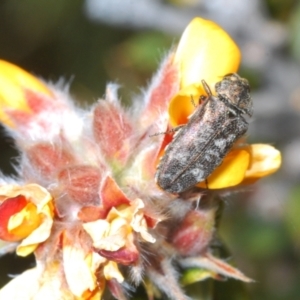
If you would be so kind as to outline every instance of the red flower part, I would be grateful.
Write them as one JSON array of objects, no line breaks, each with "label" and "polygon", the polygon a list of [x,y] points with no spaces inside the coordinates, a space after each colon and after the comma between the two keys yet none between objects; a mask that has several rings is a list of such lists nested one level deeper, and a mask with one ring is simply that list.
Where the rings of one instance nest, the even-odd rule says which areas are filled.
[{"label": "red flower part", "polygon": [[130,145],[132,141],[130,140],[133,130],[132,126],[127,117],[118,105],[114,103],[107,101],[99,101],[98,105],[94,108],[93,131],[95,140],[100,146],[103,154],[107,159],[120,162],[123,164],[125,163],[130,153]]},{"label": "red flower part", "polygon": [[95,206],[88,206],[82,207],[78,214],[79,219],[86,223],[87,222],[91,222],[95,221],[99,219],[105,219],[110,209],[117,206],[124,204],[129,205],[130,201],[118,186],[116,182],[114,181],[112,177],[108,176],[103,180],[99,193],[101,205]]},{"label": "red flower part", "polygon": [[[24,89],[24,97],[28,106],[29,110],[24,110],[8,109],[5,111],[12,121],[17,125],[19,132],[28,135],[28,132],[33,131],[39,130],[39,132],[51,132],[53,127],[52,121],[54,121],[54,116],[61,114],[67,110],[68,108],[67,104],[56,100],[53,95],[50,96],[44,93],[36,92],[29,89]],[[44,117],[47,113],[48,118]]]},{"label": "red flower part", "polygon": [[[165,61],[162,65],[160,70],[150,85],[148,94],[146,94],[146,100],[147,104],[140,118],[140,126],[146,128],[154,124],[156,125],[161,118],[163,113],[167,117],[167,108],[172,97],[178,92],[180,83],[179,76],[179,71],[177,66],[173,62],[173,55],[169,55]],[[167,124],[167,118],[163,120],[166,127]],[[162,125],[160,129],[165,130]],[[156,130],[156,128],[153,129]]]},{"label": "red flower part", "polygon": [[69,197],[73,199],[73,200],[82,204],[93,204],[95,205],[100,203],[99,195],[98,195],[101,177],[101,170],[97,167],[85,165],[78,165],[65,168],[58,175],[58,179],[63,188]]},{"label": "red flower part", "polygon": [[107,217],[108,209],[105,209],[102,205],[100,206],[85,206],[81,208],[77,215],[80,220],[85,223],[87,222],[91,222],[95,221],[99,219],[105,219],[106,215]]},{"label": "red flower part", "polygon": [[121,284],[115,279],[112,279],[107,281],[107,285],[113,297],[117,298],[115,299],[125,300],[128,298],[125,296],[123,288]]},{"label": "red flower part", "polygon": [[39,173],[44,179],[50,179],[56,175],[57,171],[62,169],[71,164],[75,163],[75,159],[74,156],[60,145],[41,142],[34,145],[27,149],[27,156],[31,164]]},{"label": "red flower part", "polygon": [[94,251],[98,253],[102,256],[109,260],[112,260],[123,265],[130,265],[137,261],[139,258],[139,253],[134,245],[131,245],[134,247],[127,248],[129,247],[124,247],[116,251],[111,251],[100,249],[94,249]]},{"label": "red flower part", "polygon": [[179,253],[185,256],[191,256],[199,254],[206,249],[212,239],[214,231],[215,217],[215,208],[208,210],[197,210],[191,211],[186,215],[184,219],[178,227],[171,238],[172,243]]},{"label": "red flower part", "polygon": [[156,226],[161,220],[156,217],[153,217],[149,215],[144,214],[144,217],[146,221],[147,227],[151,228],[155,228]]},{"label": "red flower part", "polygon": [[28,203],[25,197],[21,195],[14,197],[5,200],[5,201],[0,204],[0,216],[1,214],[0,223],[0,239],[11,242],[18,241],[22,238],[13,234],[11,234],[8,230],[8,223],[11,216],[21,211],[27,204]]},{"label": "red flower part", "polygon": [[100,191],[100,196],[101,202],[104,208],[108,210],[113,207],[116,207],[123,204],[127,204],[127,206],[130,202],[130,201],[127,197],[122,191],[117,184],[113,178],[109,176],[107,176],[104,180],[101,186]]}]

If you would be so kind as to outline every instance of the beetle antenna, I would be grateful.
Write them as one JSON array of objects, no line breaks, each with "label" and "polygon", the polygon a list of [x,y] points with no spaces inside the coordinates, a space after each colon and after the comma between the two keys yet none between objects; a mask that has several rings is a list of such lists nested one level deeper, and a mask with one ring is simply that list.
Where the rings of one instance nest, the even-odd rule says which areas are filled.
[{"label": "beetle antenna", "polygon": [[203,87],[208,96],[212,96],[212,93],[210,88],[206,82],[205,80],[201,80]]}]

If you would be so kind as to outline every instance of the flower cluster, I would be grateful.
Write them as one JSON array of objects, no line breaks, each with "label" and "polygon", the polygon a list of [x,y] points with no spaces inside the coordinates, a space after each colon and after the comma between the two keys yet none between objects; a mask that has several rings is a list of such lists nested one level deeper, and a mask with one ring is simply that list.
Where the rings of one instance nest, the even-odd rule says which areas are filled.
[{"label": "flower cluster", "polygon": [[[249,145],[241,140],[228,154],[221,165],[209,177],[209,191],[204,183],[199,183],[195,190],[181,195],[173,195],[159,189],[154,180],[157,164],[166,146],[172,139],[172,133],[154,135],[185,123],[195,108],[191,103],[191,94],[195,100],[205,93],[200,80],[205,79],[213,92],[215,83],[225,74],[237,72],[240,61],[240,51],[225,31],[213,22],[196,18],[187,27],[176,50],[167,56],[144,94],[144,101],[131,111],[123,108],[118,98],[116,85],[107,85],[105,100],[101,99],[89,110],[83,111],[75,106],[66,90],[61,90],[38,79],[16,66],[0,60],[0,120],[14,138],[20,154],[17,178],[0,177],[0,238],[7,242],[17,243],[16,253],[22,257],[34,253],[36,260],[36,267],[21,274],[0,290],[0,299],[103,299],[108,293],[119,299],[128,299],[127,290],[142,284],[149,298],[159,297],[164,293],[172,299],[188,299],[183,286],[210,277],[215,278],[230,277],[245,281],[251,280],[224,261],[214,256],[211,247],[215,231],[215,221],[220,201],[214,198],[215,190],[253,183],[258,179],[274,172],[280,167],[280,152],[268,145]],[[183,270],[181,276],[175,270],[179,267]]]}]

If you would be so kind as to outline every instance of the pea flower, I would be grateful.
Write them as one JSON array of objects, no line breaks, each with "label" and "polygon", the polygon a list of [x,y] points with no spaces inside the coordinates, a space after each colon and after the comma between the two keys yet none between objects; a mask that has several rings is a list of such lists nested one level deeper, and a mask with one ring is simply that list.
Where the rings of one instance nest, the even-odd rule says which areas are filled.
[{"label": "pea flower", "polygon": [[44,242],[49,237],[53,222],[53,207],[52,198],[49,192],[44,188],[35,184],[29,184],[25,186],[4,185],[0,187],[0,201],[1,227],[0,236],[3,240],[12,241],[21,241],[17,248],[17,254],[21,256],[26,256],[34,251],[40,243]]},{"label": "pea flower", "polygon": [[172,138],[171,134],[155,134],[186,123],[194,108],[191,104],[191,95],[195,99],[204,93],[201,80],[205,80],[213,92],[215,83],[226,74],[237,72],[240,61],[240,51],[226,32],[213,22],[196,18],[187,27],[175,52],[171,50],[144,94],[144,100],[131,110],[125,110],[118,99],[117,88],[113,83],[107,86],[105,99],[100,99],[91,109],[83,110],[76,107],[67,90],[45,83],[16,66],[0,60],[0,120],[14,138],[20,154],[17,178],[0,177],[0,239],[17,244],[17,255],[25,256],[33,252],[36,259],[36,267],[26,271],[13,279],[0,290],[0,299],[105,299],[111,296],[123,300],[133,296],[135,287],[143,286],[149,299],[168,297],[172,299],[189,299],[187,286],[210,277],[218,280],[227,277],[248,282],[252,280],[215,254],[212,246],[216,230],[216,217],[220,203],[215,190],[253,183],[260,178],[275,172],[280,166],[280,152],[270,145],[247,145],[244,140],[235,145],[218,168],[208,178],[209,188],[202,182],[192,191],[178,195],[169,194],[158,187],[154,179],[159,158]]}]

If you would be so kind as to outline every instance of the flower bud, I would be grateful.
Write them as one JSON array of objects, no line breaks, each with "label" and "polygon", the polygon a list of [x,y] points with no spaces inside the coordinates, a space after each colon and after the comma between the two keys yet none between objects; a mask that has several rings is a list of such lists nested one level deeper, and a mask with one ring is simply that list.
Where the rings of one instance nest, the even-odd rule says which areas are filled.
[{"label": "flower bud", "polygon": [[59,181],[62,185],[68,195],[75,201],[84,204],[99,204],[100,199],[98,195],[101,177],[100,169],[96,167],[85,165],[78,165],[76,166],[68,167],[64,169],[59,173],[58,177]]},{"label": "flower bud", "polygon": [[212,239],[214,233],[215,217],[215,208],[207,210],[194,210],[189,212],[185,217],[181,223],[171,237],[171,241],[173,245],[180,254],[184,256],[196,255],[199,254],[208,247]]}]

